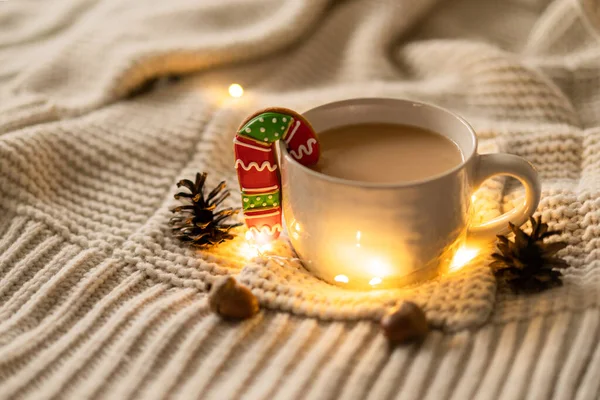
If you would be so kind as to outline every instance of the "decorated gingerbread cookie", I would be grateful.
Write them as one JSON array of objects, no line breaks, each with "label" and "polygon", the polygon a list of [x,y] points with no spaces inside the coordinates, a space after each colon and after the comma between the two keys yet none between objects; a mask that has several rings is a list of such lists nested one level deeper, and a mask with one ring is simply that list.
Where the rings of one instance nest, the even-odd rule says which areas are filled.
[{"label": "decorated gingerbread cookie", "polygon": [[242,194],[243,208],[246,224],[255,240],[262,242],[276,239],[282,230],[281,217],[281,210],[280,177],[274,147],[275,142],[283,140],[291,156],[303,165],[313,165],[318,162],[320,152],[319,145],[315,132],[307,120],[297,113],[291,110],[283,108],[269,108],[257,112],[248,117],[239,128],[234,140],[235,165]]}]

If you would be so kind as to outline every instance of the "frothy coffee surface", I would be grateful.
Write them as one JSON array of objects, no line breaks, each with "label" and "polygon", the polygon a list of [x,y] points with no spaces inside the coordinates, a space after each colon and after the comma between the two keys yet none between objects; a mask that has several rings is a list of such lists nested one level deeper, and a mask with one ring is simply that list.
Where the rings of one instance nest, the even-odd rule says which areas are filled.
[{"label": "frothy coffee surface", "polygon": [[378,123],[343,126],[322,132],[318,135],[321,148],[320,162],[312,169],[328,175],[345,179],[375,183],[395,183],[419,180],[440,174],[460,164],[463,159],[461,151],[453,141],[437,133],[414,126]]}]

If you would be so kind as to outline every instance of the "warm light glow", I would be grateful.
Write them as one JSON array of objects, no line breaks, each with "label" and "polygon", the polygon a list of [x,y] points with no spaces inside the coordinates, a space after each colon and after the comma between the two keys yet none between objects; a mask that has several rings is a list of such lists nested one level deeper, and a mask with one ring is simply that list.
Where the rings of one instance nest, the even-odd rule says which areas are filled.
[{"label": "warm light glow", "polygon": [[260,256],[264,253],[272,251],[273,248],[271,243],[259,245],[247,242],[242,244],[240,248],[240,254],[247,259],[251,259]]},{"label": "warm light glow", "polygon": [[370,285],[374,286],[382,283],[382,278],[378,277],[373,277],[369,282]]},{"label": "warm light glow", "polygon": [[462,246],[457,251],[454,256],[450,265],[450,271],[455,271],[461,268],[469,262],[476,257],[480,250],[472,247]]},{"label": "warm light glow", "polygon": [[375,259],[370,259],[367,264],[368,272],[371,274],[378,276],[385,276],[389,274],[391,269],[389,265],[388,265],[380,259],[374,258]]},{"label": "warm light glow", "polygon": [[251,259],[259,256],[259,251],[257,247],[257,246],[250,245],[249,243],[243,243],[241,247],[240,248],[240,253],[243,257],[247,259]]},{"label": "warm light glow", "polygon": [[375,275],[368,283],[372,286],[378,285],[382,283],[382,276],[386,276],[391,273],[391,269],[389,265],[380,259],[374,258],[369,260],[367,264],[368,272]]},{"label": "warm light glow", "polygon": [[302,229],[299,223],[297,221],[295,225],[295,229],[297,232],[301,232],[302,230]]},{"label": "warm light glow", "polygon": [[262,240],[261,234],[257,235],[253,235],[252,231],[248,230],[245,234],[246,242],[241,245],[240,251],[241,255],[248,259],[251,259],[258,256],[262,255],[263,253],[272,251],[273,247],[272,243],[269,241]]},{"label": "warm light glow", "polygon": [[251,244],[260,246],[264,246],[269,244],[273,240],[271,235],[265,232],[258,232],[254,230],[249,230],[246,234],[246,240]]},{"label": "warm light glow", "polygon": [[361,237],[361,231],[357,231],[356,236],[356,240],[359,241],[360,241]]},{"label": "warm light glow", "polygon": [[345,275],[340,274],[340,275],[335,276],[334,279],[336,282],[347,283],[349,282],[349,278]]},{"label": "warm light glow", "polygon": [[472,202],[475,202],[476,200],[476,196],[473,194],[471,197]]},{"label": "warm light glow", "polygon": [[297,240],[299,239],[299,234],[296,232],[292,232],[292,237]]},{"label": "warm light glow", "polygon": [[259,245],[258,248],[261,253],[269,252],[272,251],[273,247],[271,243],[265,243],[267,244]]},{"label": "warm light glow", "polygon": [[234,83],[230,85],[228,90],[231,97],[238,98],[239,98],[244,94],[244,90],[242,86],[236,83]]},{"label": "warm light glow", "polygon": [[406,274],[404,260],[410,261],[408,257],[404,257],[401,244],[396,247],[383,246],[369,241],[369,233],[361,229],[360,237],[361,241],[360,248],[356,240],[357,230],[353,229],[348,232],[345,240],[334,240],[328,241],[327,246],[333,246],[336,251],[335,259],[340,265],[339,269],[330,268],[326,272],[331,282],[336,283],[334,277],[341,273],[349,278],[349,283],[344,285],[345,288],[351,286],[355,288],[370,289],[380,288],[391,283],[396,276]]}]

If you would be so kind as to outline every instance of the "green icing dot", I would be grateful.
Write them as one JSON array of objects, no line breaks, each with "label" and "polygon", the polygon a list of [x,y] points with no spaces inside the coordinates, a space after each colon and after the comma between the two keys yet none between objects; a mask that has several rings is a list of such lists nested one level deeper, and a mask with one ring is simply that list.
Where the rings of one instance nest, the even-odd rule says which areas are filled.
[{"label": "green icing dot", "polygon": [[280,139],[291,125],[292,118],[283,114],[272,112],[266,112],[255,117],[243,126],[238,133],[241,135],[253,138],[261,142],[266,142],[271,143]]},{"label": "green icing dot", "polygon": [[242,193],[243,203],[243,210],[254,209],[269,208],[278,206],[280,203],[280,194],[279,190],[274,192],[265,193],[259,194],[252,194]]}]

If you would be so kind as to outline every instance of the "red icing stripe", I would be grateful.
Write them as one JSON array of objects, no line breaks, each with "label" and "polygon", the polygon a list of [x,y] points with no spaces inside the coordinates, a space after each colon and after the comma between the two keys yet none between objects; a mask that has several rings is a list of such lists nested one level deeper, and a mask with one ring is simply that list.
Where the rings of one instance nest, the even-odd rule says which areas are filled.
[{"label": "red icing stripe", "polygon": [[272,146],[268,148],[257,148],[249,147],[248,144],[241,140],[237,136],[234,142],[235,166],[240,186],[245,189],[257,189],[275,186],[280,187],[279,172],[274,150]]},{"label": "red icing stripe", "polygon": [[252,211],[246,211],[244,215],[247,227],[248,227],[255,241],[259,243],[265,243],[278,238],[282,230],[281,219],[281,207],[271,208],[271,209]]}]

